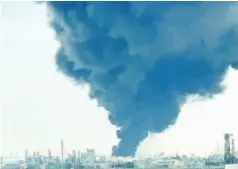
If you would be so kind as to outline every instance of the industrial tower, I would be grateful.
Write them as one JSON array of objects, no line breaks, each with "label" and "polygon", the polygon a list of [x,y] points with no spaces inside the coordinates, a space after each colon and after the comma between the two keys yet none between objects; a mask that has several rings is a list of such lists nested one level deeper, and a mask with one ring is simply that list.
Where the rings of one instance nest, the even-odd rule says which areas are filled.
[{"label": "industrial tower", "polygon": [[48,155],[49,161],[51,164],[51,158],[52,156],[50,148],[48,150]]},{"label": "industrial tower", "polygon": [[225,135],[224,133],[225,144],[224,149],[225,147],[224,154],[224,160],[225,164],[234,164],[236,163],[235,152],[234,138],[232,138],[233,136],[233,134],[230,134],[226,133]]},{"label": "industrial tower", "polygon": [[26,149],[25,152],[25,160],[27,163],[28,157],[28,149]]},{"label": "industrial tower", "polygon": [[63,139],[61,139],[61,169],[64,169],[64,157],[63,153],[64,149]]}]

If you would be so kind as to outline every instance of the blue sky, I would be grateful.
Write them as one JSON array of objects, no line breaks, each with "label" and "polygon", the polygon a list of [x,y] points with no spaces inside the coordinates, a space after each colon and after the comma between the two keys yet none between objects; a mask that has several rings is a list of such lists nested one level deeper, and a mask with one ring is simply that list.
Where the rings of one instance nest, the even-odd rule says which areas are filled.
[{"label": "blue sky", "polygon": [[[6,154],[14,150],[22,153],[26,147],[33,151],[39,150],[45,153],[50,146],[56,154],[59,150],[59,144],[60,138],[64,138],[67,149],[84,149],[88,147],[96,148],[97,151],[102,154],[110,154],[112,146],[118,142],[115,131],[117,127],[113,127],[108,120],[107,113],[104,108],[98,108],[95,100],[91,100],[88,96],[89,90],[87,86],[83,87],[77,85],[64,75],[58,71],[55,62],[55,55],[59,46],[58,42],[54,39],[54,33],[47,24],[47,18],[46,7],[43,5],[38,5],[27,2],[20,2],[16,3],[2,3],[3,17],[2,27],[3,33],[3,38],[2,53],[0,57],[0,90],[1,94],[0,97],[2,109],[1,114],[3,136],[2,138],[3,152]],[[139,149],[140,152],[156,153],[160,151],[177,152],[195,152],[201,154],[216,150],[217,143],[222,146],[223,132],[227,131],[231,131],[238,136],[238,132],[235,126],[236,113],[237,107],[234,101],[238,99],[237,82],[237,71],[230,69],[225,81],[228,86],[227,90],[223,94],[219,95],[212,100],[189,102],[182,107],[175,126],[166,131],[162,134],[153,134],[143,141]],[[235,14],[238,9],[232,6],[230,14]],[[235,23],[235,18],[230,18],[230,23]],[[212,47],[214,43],[208,39]],[[176,138],[176,146],[173,140]],[[179,46],[174,46],[176,50]]]}]

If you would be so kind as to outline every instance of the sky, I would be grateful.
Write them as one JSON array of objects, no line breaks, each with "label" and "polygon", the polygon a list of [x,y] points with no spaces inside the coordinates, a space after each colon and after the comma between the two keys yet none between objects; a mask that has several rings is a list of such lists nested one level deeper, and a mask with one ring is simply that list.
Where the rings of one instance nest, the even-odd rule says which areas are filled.
[{"label": "sky", "polygon": [[[96,100],[92,100],[88,97],[89,89],[87,86],[79,86],[57,70],[55,62],[55,54],[59,46],[55,38],[55,34],[48,25],[46,6],[42,5],[38,5],[28,2],[11,2],[7,3],[1,3],[1,37],[2,41],[1,45],[0,66],[0,95],[1,117],[1,154],[8,155],[12,152],[16,151],[20,155],[24,154],[24,150],[28,148],[30,152],[39,151],[46,154],[48,148],[52,148],[52,153],[58,154],[60,150],[60,138],[64,139],[66,152],[75,149],[85,150],[87,148],[95,148],[98,154],[110,154],[112,145],[115,145],[119,141],[116,137],[116,127],[111,125],[107,117],[107,113],[104,108],[97,106]],[[223,93],[210,100],[206,100],[198,101],[193,99],[189,99],[188,103],[183,106],[175,125],[161,134],[152,134],[142,142],[137,153],[151,155],[163,151],[169,152],[194,153],[201,155],[216,151],[218,147],[223,148],[223,136],[224,132],[233,132],[236,137],[236,144],[238,144],[238,128],[236,125],[238,117],[236,101],[238,98],[238,79],[238,72],[230,68],[224,83],[228,87]]]}]

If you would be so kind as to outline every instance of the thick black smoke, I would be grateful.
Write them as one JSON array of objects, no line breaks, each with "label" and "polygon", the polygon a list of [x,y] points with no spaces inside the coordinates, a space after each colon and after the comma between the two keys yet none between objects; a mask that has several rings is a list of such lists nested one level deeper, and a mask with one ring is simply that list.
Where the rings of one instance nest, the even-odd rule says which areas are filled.
[{"label": "thick black smoke", "polygon": [[56,56],[57,64],[60,70],[78,82],[90,84],[91,88],[90,96],[97,99],[100,105],[105,107],[109,112],[109,118],[112,124],[121,127],[116,134],[121,140],[117,146],[113,148],[113,155],[128,156],[133,156],[139,143],[148,136],[148,131],[155,132],[161,132],[176,121],[181,105],[189,94],[198,94],[202,96],[211,96],[222,91],[220,84],[229,66],[238,69],[238,6],[236,2],[109,2],[51,2],[47,4],[51,13],[51,24],[56,33],[61,46]]}]

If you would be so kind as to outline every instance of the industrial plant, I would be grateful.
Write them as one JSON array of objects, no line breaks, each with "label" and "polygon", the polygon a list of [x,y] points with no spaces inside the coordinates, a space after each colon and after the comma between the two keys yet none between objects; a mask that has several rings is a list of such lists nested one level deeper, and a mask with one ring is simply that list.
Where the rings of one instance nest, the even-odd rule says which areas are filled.
[{"label": "industrial plant", "polygon": [[193,156],[180,155],[172,156],[167,156],[163,154],[152,158],[120,158],[112,157],[108,158],[104,156],[96,156],[96,153],[94,149],[87,149],[86,152],[82,152],[74,150],[68,154],[64,154],[64,144],[62,139],[60,146],[61,150],[61,154],[60,157],[52,154],[49,148],[47,157],[42,155],[38,152],[33,152],[31,155],[27,149],[25,152],[25,158],[20,160],[19,159],[11,162],[7,162],[6,158],[1,157],[1,169],[84,169],[101,169],[126,168],[149,169],[238,169],[238,162],[237,158],[238,154],[235,150],[235,143],[234,139],[233,134],[226,133],[224,136],[224,154],[214,154],[204,158]]}]

